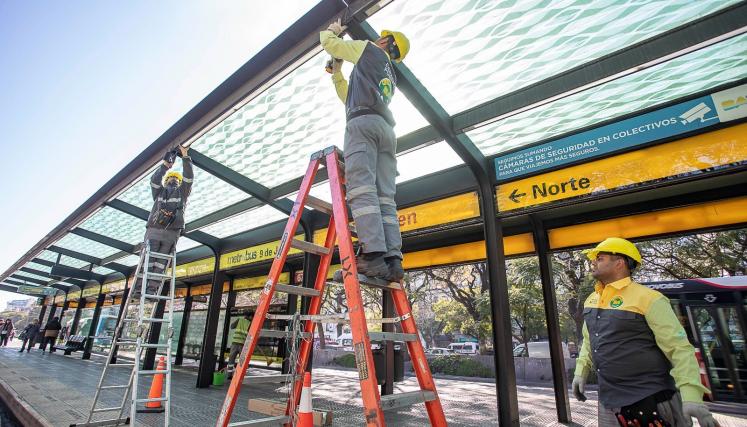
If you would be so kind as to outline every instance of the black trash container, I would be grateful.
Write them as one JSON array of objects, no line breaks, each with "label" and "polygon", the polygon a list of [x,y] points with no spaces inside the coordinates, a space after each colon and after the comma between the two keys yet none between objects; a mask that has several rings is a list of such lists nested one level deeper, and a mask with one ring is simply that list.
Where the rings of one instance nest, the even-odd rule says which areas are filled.
[{"label": "black trash container", "polygon": [[[378,385],[383,384],[386,376],[386,365],[385,367],[386,352],[385,348],[382,348],[373,350],[373,355]],[[405,352],[401,344],[400,348],[394,350],[394,382],[400,382],[404,380],[404,354]]]}]

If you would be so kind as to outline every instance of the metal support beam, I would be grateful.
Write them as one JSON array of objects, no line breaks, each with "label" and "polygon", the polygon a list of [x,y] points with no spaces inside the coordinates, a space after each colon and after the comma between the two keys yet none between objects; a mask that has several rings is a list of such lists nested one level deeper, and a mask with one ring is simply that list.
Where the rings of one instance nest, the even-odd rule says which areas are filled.
[{"label": "metal support beam", "polygon": [[38,320],[40,328],[44,326],[43,325],[42,323],[47,309],[47,306],[42,303],[40,312],[38,318]]},{"label": "metal support beam", "polygon": [[[146,210],[118,199],[114,199],[106,203],[106,205],[140,219],[147,221],[150,213]],[[215,246],[219,244],[219,239],[204,232],[200,231],[192,231],[183,235],[202,244],[209,246]]]},{"label": "metal support beam", "polygon": [[230,348],[230,336],[231,338],[230,329],[231,318],[230,311],[234,308],[236,300],[236,293],[233,289],[234,278],[231,276],[230,283],[230,290],[228,294],[224,318],[224,322],[221,339],[221,344],[218,353],[218,369],[222,369],[226,367],[225,351]]},{"label": "metal support beam", "polygon": [[[384,358],[385,362],[384,382],[381,386],[380,395],[392,395],[394,392],[394,374],[395,366],[394,341],[388,340],[383,343]],[[393,299],[389,290],[382,290],[382,318],[394,318],[396,315]],[[395,332],[394,324],[390,323],[382,323],[382,332]],[[404,349],[399,350],[403,351]]]},{"label": "metal support beam", "polygon": [[120,250],[124,252],[136,253],[136,249],[134,245],[103,235],[83,229],[78,226],[70,231],[71,233]]},{"label": "metal support beam", "polygon": [[185,303],[182,315],[182,319],[178,339],[178,344],[174,364],[178,366],[183,364],[183,352],[187,335],[192,306],[193,299],[191,295],[191,288],[188,288],[188,294],[185,298]]},{"label": "metal support beam", "polygon": [[101,310],[105,300],[105,295],[101,291],[103,286],[99,283],[99,293],[97,296],[96,305],[95,305],[89,330],[87,333],[88,338],[85,343],[84,350],[82,356],[82,360],[90,359],[93,342],[96,332],[100,318]]},{"label": "metal support beam", "polygon": [[50,274],[58,278],[73,278],[82,280],[87,281],[92,281],[103,282],[106,276],[91,272],[93,271],[84,270],[59,264],[54,266],[53,266]]},{"label": "metal support beam", "polygon": [[572,422],[567,385],[567,376],[565,367],[556,297],[552,271],[552,257],[550,250],[548,235],[541,220],[530,216],[533,228],[533,237],[535,249],[539,260],[539,266],[546,320],[549,337],[550,352],[556,408],[558,421],[562,423],[568,423]]},{"label": "metal support beam", "polygon": [[[130,289],[130,281],[126,279],[125,283],[125,287],[123,291],[122,298],[120,302],[120,305],[117,316],[116,323],[118,326],[123,316],[125,316],[124,309],[125,306],[129,297]],[[115,345],[112,351],[111,359],[111,363],[116,363],[119,347],[118,345]]]},{"label": "metal support beam", "polygon": [[[49,283],[46,281],[34,278],[24,276],[17,274],[11,274],[10,277],[16,279],[26,282],[27,282],[40,285],[45,286]],[[15,284],[19,283],[14,281],[8,280],[5,281],[8,283]]]},{"label": "metal support beam", "polygon": [[96,265],[102,265],[102,259],[75,251],[59,247],[54,245],[53,245],[46,249],[50,251],[55,252],[61,255],[65,255],[70,257]]},{"label": "metal support beam", "polygon": [[[83,308],[85,304],[85,300],[82,298],[78,298],[77,304],[69,333],[70,336],[76,335],[78,328],[81,314]],[[70,355],[72,351],[66,350],[63,355]]]},{"label": "metal support beam", "polygon": [[220,270],[220,261],[219,250],[214,250],[216,255],[210,296],[201,352],[198,370],[197,383],[197,388],[204,388],[209,387],[212,382],[212,377],[215,366],[215,345],[222,293],[224,283],[228,278],[226,274]]}]

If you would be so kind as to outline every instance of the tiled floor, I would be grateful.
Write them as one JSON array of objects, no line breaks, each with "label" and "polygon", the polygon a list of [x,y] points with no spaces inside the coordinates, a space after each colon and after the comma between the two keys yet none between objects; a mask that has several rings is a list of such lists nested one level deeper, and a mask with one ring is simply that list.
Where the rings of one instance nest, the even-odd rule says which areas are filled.
[{"label": "tiled floor", "polygon": [[[102,367],[102,358],[96,357],[87,361],[80,360],[80,354],[65,357],[60,353],[42,355],[37,349],[21,354],[12,348],[2,348],[0,352],[0,378],[12,387],[19,397],[29,403],[54,426],[67,426],[71,423],[83,421],[92,400]],[[437,387],[450,426],[476,426],[497,425],[494,383],[454,379],[437,379]],[[227,386],[195,389],[196,375],[192,368],[176,369],[173,376],[171,426],[214,426]],[[356,371],[319,368],[314,370],[313,392],[315,408],[332,410],[335,426],[363,425],[357,376]],[[536,386],[519,386],[519,406],[522,425],[547,427],[557,425],[552,388]],[[246,408],[247,399],[251,397],[283,397],[275,385],[244,386],[232,422],[261,417],[257,414],[250,414]],[[386,412],[387,426],[429,426],[424,406],[420,404],[409,408]],[[582,403],[571,400],[574,425],[591,426],[596,424],[596,394],[590,391],[588,402]],[[747,426],[747,418],[717,415],[722,427]],[[163,414],[143,414],[138,420],[139,425],[156,426],[163,425]],[[417,389],[415,377],[397,384],[395,392]],[[117,396],[109,395],[106,400],[116,406]],[[147,385],[142,385],[139,390],[144,397]],[[122,369],[121,375],[124,382],[127,369]]]}]

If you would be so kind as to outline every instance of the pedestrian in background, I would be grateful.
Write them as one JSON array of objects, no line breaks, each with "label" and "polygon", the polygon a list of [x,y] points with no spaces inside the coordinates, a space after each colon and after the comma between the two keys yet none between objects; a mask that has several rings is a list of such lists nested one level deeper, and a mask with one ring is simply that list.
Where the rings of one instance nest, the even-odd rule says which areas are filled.
[{"label": "pedestrian in background", "polygon": [[54,317],[53,319],[48,322],[45,326],[44,331],[44,339],[42,343],[42,353],[46,353],[46,347],[49,342],[50,346],[50,353],[54,351],[55,342],[58,335],[62,327],[58,317]]},{"label": "pedestrian in background", "polygon": [[0,326],[0,346],[7,346],[10,337],[13,331],[13,326],[11,318],[7,318]]},{"label": "pedestrian in background", "polygon": [[27,354],[33,346],[40,331],[39,327],[39,323],[38,319],[33,319],[31,323],[27,325],[19,336],[22,341],[22,345],[19,352],[23,352],[25,347]]}]

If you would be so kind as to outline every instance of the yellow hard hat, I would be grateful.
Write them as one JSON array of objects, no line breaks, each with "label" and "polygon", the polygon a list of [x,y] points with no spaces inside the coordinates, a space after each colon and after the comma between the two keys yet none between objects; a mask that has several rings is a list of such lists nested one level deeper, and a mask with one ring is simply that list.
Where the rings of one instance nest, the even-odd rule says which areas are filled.
[{"label": "yellow hard hat", "polygon": [[399,51],[399,57],[393,60],[397,62],[401,62],[405,58],[408,53],[410,49],[410,43],[407,37],[403,33],[396,31],[386,30],[381,31],[381,37],[393,36],[395,44]]},{"label": "yellow hard hat", "polygon": [[641,254],[635,245],[631,242],[625,239],[616,237],[610,237],[601,242],[593,249],[584,250],[583,253],[591,260],[595,260],[597,255],[601,252],[610,253],[618,255],[624,255],[634,260],[639,264],[641,264],[642,260]]},{"label": "yellow hard hat", "polygon": [[177,171],[170,171],[164,176],[163,181],[164,186],[168,180],[172,177],[176,178],[179,184],[179,186],[182,182],[183,178],[182,179],[182,174]]}]

